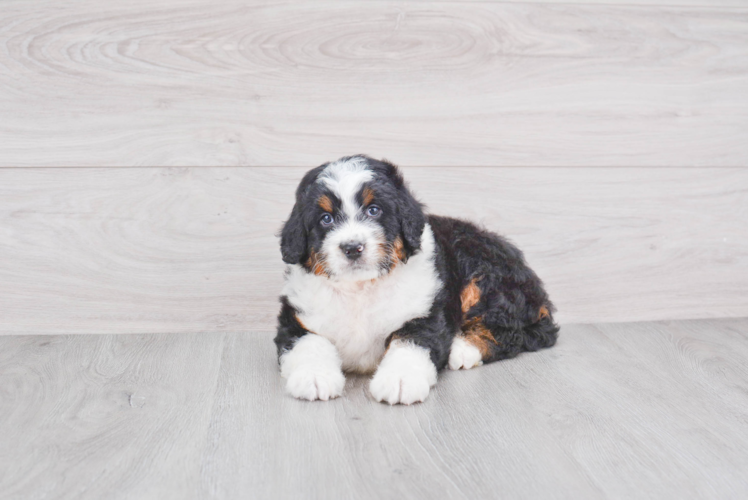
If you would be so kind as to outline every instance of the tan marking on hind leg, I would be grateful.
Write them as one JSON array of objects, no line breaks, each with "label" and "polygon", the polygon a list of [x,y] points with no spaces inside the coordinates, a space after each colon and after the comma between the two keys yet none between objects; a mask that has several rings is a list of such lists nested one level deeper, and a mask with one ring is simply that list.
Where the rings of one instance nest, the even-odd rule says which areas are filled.
[{"label": "tan marking on hind leg", "polygon": [[538,320],[536,321],[539,321],[544,318],[549,317],[550,315],[548,308],[544,305],[539,310],[538,316]]},{"label": "tan marking on hind leg", "polygon": [[461,334],[455,337],[452,344],[449,361],[449,367],[454,370],[461,369],[469,369],[473,367],[482,365],[491,355],[491,344],[498,345],[498,343],[488,328],[482,323],[481,317],[469,320],[463,324]]},{"label": "tan marking on hind leg", "polygon": [[487,359],[491,354],[491,344],[498,345],[498,343],[491,332],[482,322],[482,318],[474,318],[463,324],[463,336],[466,342],[476,347],[480,352],[483,360]]},{"label": "tan marking on hind leg", "polygon": [[454,338],[450,349],[450,353],[448,361],[448,365],[451,370],[470,369],[474,367],[481,366],[483,362],[481,352],[472,344],[467,342],[464,336],[459,335]]},{"label": "tan marking on hind leg", "polygon": [[470,309],[480,301],[481,293],[479,288],[475,282],[479,279],[474,277],[469,284],[462,290],[460,297],[461,298],[462,310],[463,313],[467,313]]}]

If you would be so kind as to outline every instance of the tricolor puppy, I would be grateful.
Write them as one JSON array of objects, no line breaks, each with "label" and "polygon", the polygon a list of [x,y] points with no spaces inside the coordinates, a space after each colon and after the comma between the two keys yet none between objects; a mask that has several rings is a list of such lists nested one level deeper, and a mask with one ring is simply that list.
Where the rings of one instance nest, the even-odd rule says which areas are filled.
[{"label": "tricolor puppy", "polygon": [[465,221],[424,214],[422,205],[412,196],[396,166],[364,156],[351,156],[317,167],[306,174],[297,189],[295,205],[281,232],[281,253],[287,269],[276,341],[281,373],[288,392],[296,398],[326,400],[342,395],[346,372],[371,373],[370,394],[378,401],[407,404],[423,401],[437,381],[437,371],[447,365],[454,370],[470,368],[554,345],[559,329],[552,319],[553,308],[539,278],[525,263],[522,253],[506,240]]}]

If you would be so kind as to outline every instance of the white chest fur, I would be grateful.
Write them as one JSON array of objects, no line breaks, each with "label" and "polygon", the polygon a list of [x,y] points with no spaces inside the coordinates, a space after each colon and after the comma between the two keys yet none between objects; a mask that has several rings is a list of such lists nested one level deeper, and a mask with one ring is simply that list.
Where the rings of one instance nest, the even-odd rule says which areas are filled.
[{"label": "white chest fur", "polygon": [[339,282],[307,272],[297,264],[289,267],[282,293],[299,312],[299,318],[309,330],[331,341],[337,348],[343,363],[343,369],[348,371],[369,372],[374,370],[384,353],[384,340],[409,320],[428,315],[435,296],[442,286],[434,264],[435,243],[431,228],[427,223],[422,236],[421,251],[411,257],[406,264],[397,265],[388,275],[373,281],[357,282]]}]

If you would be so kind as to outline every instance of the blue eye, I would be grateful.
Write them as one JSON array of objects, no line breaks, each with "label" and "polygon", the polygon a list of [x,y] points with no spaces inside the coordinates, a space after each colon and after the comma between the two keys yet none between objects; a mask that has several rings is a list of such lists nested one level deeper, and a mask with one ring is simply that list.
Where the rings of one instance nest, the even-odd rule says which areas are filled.
[{"label": "blue eye", "polygon": [[333,218],[331,214],[327,213],[326,213],[324,214],[323,214],[320,220],[320,221],[323,226],[327,226],[332,224],[333,222]]},{"label": "blue eye", "polygon": [[378,206],[374,205],[373,205],[368,208],[366,214],[372,217],[376,217],[380,215],[381,214],[381,210]]}]

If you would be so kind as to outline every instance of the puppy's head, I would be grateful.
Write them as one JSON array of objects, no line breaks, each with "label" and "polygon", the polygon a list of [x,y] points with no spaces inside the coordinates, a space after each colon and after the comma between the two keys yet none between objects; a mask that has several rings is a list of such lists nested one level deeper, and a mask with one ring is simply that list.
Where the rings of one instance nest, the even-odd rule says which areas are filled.
[{"label": "puppy's head", "polygon": [[296,201],[290,216],[281,233],[281,250],[284,262],[291,264],[301,264],[310,272],[340,281],[360,281],[374,279],[386,274],[399,263],[404,262],[420,248],[425,219],[421,205],[409,192],[397,167],[387,162],[375,160],[362,155],[342,158],[309,171],[296,190]]}]

